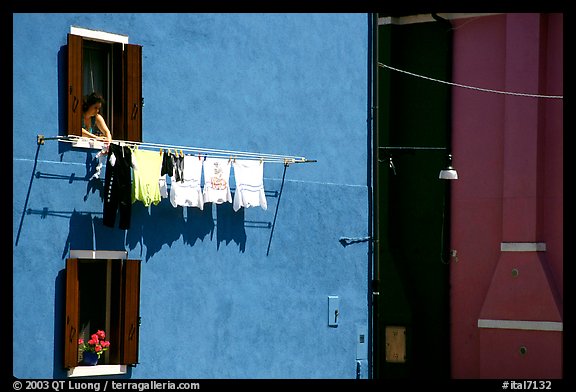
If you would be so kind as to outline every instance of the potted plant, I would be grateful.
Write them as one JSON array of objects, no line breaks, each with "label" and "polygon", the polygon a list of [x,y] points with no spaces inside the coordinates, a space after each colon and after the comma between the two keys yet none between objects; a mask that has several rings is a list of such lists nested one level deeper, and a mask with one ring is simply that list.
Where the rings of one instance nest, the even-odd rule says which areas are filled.
[{"label": "potted plant", "polygon": [[86,343],[83,338],[78,339],[79,348],[83,353],[82,365],[96,365],[101,356],[105,351],[109,349],[110,343],[109,341],[105,340],[106,335],[103,330],[98,330],[96,333],[92,334],[90,339]]}]

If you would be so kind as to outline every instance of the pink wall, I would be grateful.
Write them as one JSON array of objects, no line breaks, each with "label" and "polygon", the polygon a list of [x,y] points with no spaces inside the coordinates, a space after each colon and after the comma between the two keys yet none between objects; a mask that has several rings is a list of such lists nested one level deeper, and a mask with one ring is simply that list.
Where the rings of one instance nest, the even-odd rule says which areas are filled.
[{"label": "pink wall", "polygon": [[[457,378],[481,378],[520,377],[527,374],[552,378],[561,376],[562,332],[491,328],[478,328],[478,320],[550,321],[562,325],[562,193],[562,106],[563,100],[512,96],[454,87],[453,92],[453,161],[460,178],[452,183],[452,249],[457,250],[457,261],[454,257],[451,271],[452,353],[452,377]],[[562,63],[562,14],[504,14],[453,21],[454,33],[453,82],[490,89],[552,95],[563,95]],[[501,252],[501,242],[546,243],[546,252]],[[525,354],[519,354],[519,346],[528,348]],[[511,274],[512,269],[520,272],[516,277]]]}]

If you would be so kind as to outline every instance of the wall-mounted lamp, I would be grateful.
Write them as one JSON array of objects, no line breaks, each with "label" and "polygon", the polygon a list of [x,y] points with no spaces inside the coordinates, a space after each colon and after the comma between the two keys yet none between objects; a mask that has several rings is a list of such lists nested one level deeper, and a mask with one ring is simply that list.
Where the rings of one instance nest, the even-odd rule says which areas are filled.
[{"label": "wall-mounted lamp", "polygon": [[[458,175],[456,170],[452,166],[452,155],[448,154],[447,158],[448,160],[448,164],[446,168],[440,171],[439,179],[453,180],[458,179]],[[444,151],[448,149],[444,147],[417,147],[395,146],[383,146],[378,149],[386,151],[397,150],[401,150],[414,152],[420,150],[442,150]],[[395,175],[396,173],[396,169],[392,160],[392,156],[389,154],[389,166],[392,170]],[[384,161],[379,159],[380,163]]]},{"label": "wall-mounted lamp", "polygon": [[445,169],[441,170],[439,175],[439,179],[452,180],[458,179],[458,175],[456,170],[452,167],[452,155],[448,153],[448,165]]}]

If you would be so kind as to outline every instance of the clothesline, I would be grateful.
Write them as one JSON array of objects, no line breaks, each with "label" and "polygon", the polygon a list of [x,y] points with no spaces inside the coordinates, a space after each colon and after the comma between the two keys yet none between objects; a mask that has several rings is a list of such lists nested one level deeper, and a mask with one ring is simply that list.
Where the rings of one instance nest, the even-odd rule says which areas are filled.
[{"label": "clothesline", "polygon": [[[172,151],[179,154],[190,153],[197,156],[220,158],[256,160],[269,163],[282,163],[286,165],[297,163],[305,163],[318,162],[315,160],[311,160],[300,156],[273,154],[251,152],[206,148],[166,144],[118,140],[113,139],[111,142],[121,145],[140,148],[157,150],[161,149],[166,152]],[[44,135],[37,135],[37,144],[43,144],[47,140],[56,140],[71,143],[77,147],[85,147],[99,149],[103,147],[104,142],[95,139],[73,135],[66,136],[44,137]]]}]

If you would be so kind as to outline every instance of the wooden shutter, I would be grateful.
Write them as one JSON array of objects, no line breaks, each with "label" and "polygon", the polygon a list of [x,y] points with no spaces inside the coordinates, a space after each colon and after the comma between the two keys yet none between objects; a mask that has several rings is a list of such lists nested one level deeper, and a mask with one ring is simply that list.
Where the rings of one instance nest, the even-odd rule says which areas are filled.
[{"label": "wooden shutter", "polygon": [[125,112],[127,140],[134,141],[142,141],[142,50],[142,46],[131,44],[125,44]]},{"label": "wooden shutter", "polygon": [[112,138],[116,140],[127,140],[124,97],[125,97],[125,80],[123,43],[114,43],[112,46],[112,79],[113,77],[112,86],[114,98],[112,99],[113,109],[113,117],[111,127],[109,127],[112,133]]},{"label": "wooden shutter", "polygon": [[78,267],[78,259],[66,259],[66,306],[64,348],[64,367],[69,368],[76,367],[78,363],[78,341],[79,319],[79,290]]},{"label": "wooden shutter", "polygon": [[67,134],[81,136],[81,121],[83,97],[82,86],[82,65],[83,41],[82,37],[76,35],[68,34],[68,81],[67,88],[68,92],[67,103]]},{"label": "wooden shutter", "polygon": [[138,363],[139,322],[140,277],[140,260],[126,260],[124,265],[123,278],[123,288],[122,341],[121,364],[134,364]]}]

